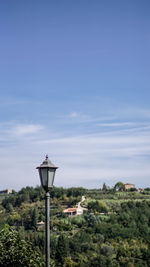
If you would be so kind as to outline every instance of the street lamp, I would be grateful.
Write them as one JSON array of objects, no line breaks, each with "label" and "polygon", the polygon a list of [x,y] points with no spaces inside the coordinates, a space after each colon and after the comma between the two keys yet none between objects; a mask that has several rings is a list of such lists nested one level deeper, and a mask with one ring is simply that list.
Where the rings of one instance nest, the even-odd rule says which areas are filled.
[{"label": "street lamp", "polygon": [[50,209],[50,194],[49,192],[53,185],[56,169],[59,167],[57,167],[48,159],[48,155],[46,155],[46,157],[42,164],[38,167],[35,169],[38,169],[42,187],[43,187],[46,193],[45,202],[45,215],[46,219],[45,228],[45,244],[46,262],[46,267],[50,267],[50,227],[49,223]]}]

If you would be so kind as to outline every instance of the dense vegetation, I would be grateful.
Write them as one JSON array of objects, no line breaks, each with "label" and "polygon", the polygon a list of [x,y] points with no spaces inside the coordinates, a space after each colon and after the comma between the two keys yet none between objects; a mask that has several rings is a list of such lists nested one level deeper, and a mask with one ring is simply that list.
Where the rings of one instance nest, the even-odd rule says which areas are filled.
[{"label": "dense vegetation", "polygon": [[[69,266],[92,267],[104,266],[117,267],[121,266],[126,267],[136,267],[150,266],[150,192],[149,188],[140,193],[135,191],[128,191],[127,193],[119,182],[113,189],[109,189],[104,183],[103,189],[95,190],[89,190],[82,188],[71,188],[67,189],[54,187],[51,192],[51,266]],[[39,227],[37,223],[45,220],[45,212],[44,193],[41,187],[31,188],[33,187],[27,187],[6,197],[2,197],[0,207],[0,266],[14,266],[19,267],[24,266],[44,266],[44,227]],[[87,208],[83,215],[69,218],[62,212],[65,208],[74,206],[80,201],[83,194],[86,198],[82,205]]]}]

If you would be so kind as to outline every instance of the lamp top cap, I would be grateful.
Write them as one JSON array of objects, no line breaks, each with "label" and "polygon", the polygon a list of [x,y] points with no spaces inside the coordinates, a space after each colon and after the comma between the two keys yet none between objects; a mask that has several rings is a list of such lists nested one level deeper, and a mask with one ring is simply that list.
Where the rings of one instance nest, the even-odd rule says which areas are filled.
[{"label": "lamp top cap", "polygon": [[46,167],[51,168],[57,169],[59,167],[56,167],[49,159],[47,154],[46,157],[42,164],[41,163],[40,167],[36,167],[39,169],[40,168],[48,168]]}]

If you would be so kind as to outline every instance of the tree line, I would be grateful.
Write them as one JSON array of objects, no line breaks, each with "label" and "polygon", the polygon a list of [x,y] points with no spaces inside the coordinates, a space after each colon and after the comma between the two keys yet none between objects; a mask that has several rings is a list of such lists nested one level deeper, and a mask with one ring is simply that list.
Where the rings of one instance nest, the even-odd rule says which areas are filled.
[{"label": "tree line", "polygon": [[[118,188],[113,192],[107,192],[104,190],[89,190],[82,188],[69,188],[67,189],[54,187],[51,192],[51,218],[50,222],[51,234],[51,267],[70,267],[76,266],[87,267],[133,267],[150,266],[150,199],[149,190],[139,194],[135,192],[125,192]],[[0,266],[24,267],[33,266],[44,266],[44,228],[38,230],[37,222],[45,220],[45,201],[44,203],[45,193],[41,187],[25,187],[2,200],[0,206]],[[84,194],[87,200],[83,203],[87,208],[83,215],[70,218],[63,213],[64,208],[77,204],[81,199]]]}]

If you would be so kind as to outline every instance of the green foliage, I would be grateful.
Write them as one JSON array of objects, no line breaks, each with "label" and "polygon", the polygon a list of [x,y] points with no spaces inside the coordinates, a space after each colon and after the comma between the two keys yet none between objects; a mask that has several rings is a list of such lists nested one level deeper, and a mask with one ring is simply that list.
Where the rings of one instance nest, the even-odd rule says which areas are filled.
[{"label": "green foliage", "polygon": [[29,187],[23,188],[17,193],[16,192],[13,194],[9,196],[8,196],[2,200],[2,206],[7,209],[8,204],[10,204],[10,202],[13,207],[20,207],[22,203],[26,202],[27,203],[35,202],[44,198],[44,193],[42,188],[41,187],[37,187],[34,189],[33,187]]},{"label": "green foliage", "polygon": [[56,250],[56,258],[59,265],[59,263],[63,264],[64,263],[64,259],[68,256],[68,249],[69,251],[68,241],[64,234],[61,234],[58,239]]},{"label": "green foliage", "polygon": [[104,202],[100,201],[90,201],[92,202],[88,202],[88,210],[93,212],[106,213],[108,211],[108,207],[107,206]]},{"label": "green foliage", "polygon": [[108,188],[107,187],[105,183],[104,182],[102,189],[102,191],[106,192]]},{"label": "green foliage", "polygon": [[21,239],[17,231],[7,225],[6,224],[2,231],[1,229],[0,236],[0,266],[7,267],[5,266],[18,267],[24,266],[29,267],[33,267],[44,266],[42,262],[43,262],[38,249],[36,248],[33,249],[31,243],[24,241],[26,240]]},{"label": "green foliage", "polygon": [[[104,186],[105,190],[95,189],[89,190],[81,188],[69,188],[67,189],[54,187],[51,192],[51,217],[50,221],[51,235],[51,267],[77,266],[84,267],[98,266],[117,267],[131,267],[150,266],[150,196],[149,189],[141,193],[121,191],[121,187],[116,187],[117,192]],[[0,266],[10,266],[14,267],[29,266],[42,266],[44,257],[45,239],[44,228],[37,228],[37,222],[45,219],[45,194],[41,187],[34,188],[30,187],[26,187],[2,200],[0,210],[1,214],[0,219],[0,229],[2,229],[0,233]],[[74,206],[80,201],[83,194],[87,199],[82,204],[89,209],[83,215],[69,218],[62,212],[65,208]],[[3,227],[4,223],[8,223],[11,227]]]},{"label": "green foliage", "polygon": [[74,187],[66,189],[65,189],[61,187],[53,187],[53,189],[51,191],[51,197],[54,198],[54,197],[59,198],[63,198],[64,194],[65,195],[68,197],[76,197],[84,195],[87,190],[81,187]]},{"label": "green foliage", "polygon": [[32,229],[37,229],[37,211],[35,207],[32,211],[31,218],[31,226],[34,228]]},{"label": "green foliage", "polygon": [[64,260],[63,267],[76,267],[79,265],[77,263],[73,261],[71,257],[68,257],[64,258]]},{"label": "green foliage", "polygon": [[7,203],[6,206],[6,211],[9,213],[13,212],[13,207],[11,203]]},{"label": "green foliage", "polygon": [[125,191],[125,185],[121,182],[117,182],[114,187],[114,190],[117,191]]},{"label": "green foliage", "polygon": [[87,215],[86,213],[84,217],[87,223],[88,227],[93,227],[99,224],[100,220],[98,216],[96,216],[92,213],[88,213]]}]

